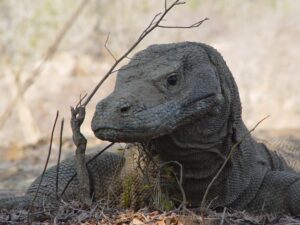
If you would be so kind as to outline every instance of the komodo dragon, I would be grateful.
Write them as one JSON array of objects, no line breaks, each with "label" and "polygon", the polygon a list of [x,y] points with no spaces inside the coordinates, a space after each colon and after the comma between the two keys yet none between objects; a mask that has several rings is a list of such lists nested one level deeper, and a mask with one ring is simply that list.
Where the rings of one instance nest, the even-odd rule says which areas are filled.
[{"label": "komodo dragon", "polygon": [[[141,143],[151,155],[158,155],[163,163],[175,161],[183,166],[181,171],[177,165],[173,167],[175,174],[182,172],[183,178],[182,186],[189,206],[199,206],[208,185],[223,163],[235,143],[241,142],[226,166],[212,186],[207,198],[213,208],[226,207],[239,210],[244,210],[254,213],[285,213],[295,215],[300,215],[300,186],[299,163],[290,164],[285,162],[279,151],[270,151],[265,145],[254,140],[248,133],[241,116],[241,105],[237,86],[231,73],[221,55],[213,48],[205,44],[189,42],[171,44],[153,45],[135,55],[130,62],[119,70],[114,93],[98,103],[92,122],[92,129],[98,138],[116,142],[134,142]],[[102,192],[106,185],[106,180],[102,181],[103,177],[109,177],[114,173],[118,173],[123,170],[117,169],[117,164],[124,159],[107,152],[89,166],[93,180],[92,184],[96,200],[103,196]],[[64,161],[62,175],[65,180],[73,168],[68,168],[70,161]],[[51,168],[45,178],[53,186],[55,169]],[[289,156],[287,148],[284,155],[293,158],[290,162],[299,159],[299,151],[292,151],[293,155]],[[44,187],[46,192],[49,188],[53,193],[53,187]],[[29,191],[35,190],[35,184]],[[42,194],[37,197],[42,198]]]}]

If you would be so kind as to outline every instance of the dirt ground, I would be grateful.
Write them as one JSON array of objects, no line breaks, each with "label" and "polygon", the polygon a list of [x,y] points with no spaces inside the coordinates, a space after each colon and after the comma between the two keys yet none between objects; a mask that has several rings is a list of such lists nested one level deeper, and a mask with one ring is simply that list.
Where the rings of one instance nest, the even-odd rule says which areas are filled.
[{"label": "dirt ground", "polygon": [[170,225],[263,225],[300,225],[300,217],[298,217],[267,215],[254,216],[244,212],[234,211],[225,208],[222,212],[217,212],[208,210],[192,209],[179,209],[167,212],[153,211],[146,209],[141,209],[135,212],[131,210],[105,209],[98,205],[94,205],[89,208],[81,206],[77,203],[70,203],[62,206],[54,212],[55,211],[40,211],[32,212],[28,218],[28,211],[21,210],[13,210],[9,211],[5,210],[0,210],[0,224],[11,224],[18,225],[27,224],[29,220],[32,225],[68,224],[85,225]]}]

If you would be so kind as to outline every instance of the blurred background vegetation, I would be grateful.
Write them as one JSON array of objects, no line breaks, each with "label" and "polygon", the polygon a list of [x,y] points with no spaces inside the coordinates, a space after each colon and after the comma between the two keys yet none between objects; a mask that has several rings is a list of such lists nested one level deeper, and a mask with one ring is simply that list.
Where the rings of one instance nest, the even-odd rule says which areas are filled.
[{"label": "blurred background vegetation", "polygon": [[[135,51],[146,48],[149,44],[185,41],[203,42],[212,45],[220,51],[234,74],[240,90],[243,106],[243,113],[246,124],[250,127],[266,115],[272,115],[260,128],[267,129],[300,129],[300,76],[299,72],[300,58],[300,0],[187,0],[185,5],[175,8],[163,23],[170,25],[188,25],[206,17],[211,19],[196,29],[158,29],[151,33]],[[64,135],[68,139],[71,134],[68,121],[70,117],[69,106],[76,104],[80,94],[89,93],[114,61],[104,48],[104,42],[110,32],[109,49],[118,57],[127,50],[156,14],[164,9],[164,0],[118,0],[90,0],[65,35],[57,50],[51,59],[47,60],[41,72],[25,94],[14,107],[10,115],[3,123],[0,130],[0,152],[4,153],[2,159],[15,159],[7,156],[14,149],[22,150],[22,146],[37,143],[41,140],[48,140],[56,110],[67,120]],[[19,89],[32,74],[41,61],[60,31],[81,2],[80,0],[21,0],[0,0],[0,116],[3,114]],[[99,91],[87,109],[87,117],[83,131],[89,138],[93,137],[90,127],[90,121],[96,102],[108,94],[113,88],[115,78],[113,75]]]}]

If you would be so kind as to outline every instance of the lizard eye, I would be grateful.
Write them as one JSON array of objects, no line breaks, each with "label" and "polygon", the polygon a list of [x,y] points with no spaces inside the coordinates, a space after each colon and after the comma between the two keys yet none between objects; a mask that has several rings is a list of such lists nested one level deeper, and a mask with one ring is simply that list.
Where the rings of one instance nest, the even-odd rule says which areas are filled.
[{"label": "lizard eye", "polygon": [[167,77],[167,84],[171,86],[175,86],[177,83],[177,75],[175,74],[173,74]]}]

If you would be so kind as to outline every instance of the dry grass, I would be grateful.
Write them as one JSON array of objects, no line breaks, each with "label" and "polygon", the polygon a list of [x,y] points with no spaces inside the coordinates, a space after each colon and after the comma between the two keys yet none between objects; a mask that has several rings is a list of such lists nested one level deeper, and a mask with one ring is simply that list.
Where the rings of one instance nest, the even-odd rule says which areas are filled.
[{"label": "dry grass", "polygon": [[[176,210],[167,212],[153,211],[146,209],[142,209],[135,212],[131,210],[111,209],[101,207],[101,204],[95,204],[90,208],[82,207],[79,203],[73,202],[62,206],[52,211],[51,210],[37,211],[31,214],[31,220],[32,224],[75,224],[98,225],[110,224],[125,225],[125,224],[136,225],[152,224],[159,225],[197,225],[195,224],[206,225],[259,225],[263,224],[266,225],[270,224],[275,225],[300,225],[300,218],[294,217],[284,216],[266,215],[254,216],[244,212],[234,211],[226,209],[222,212],[209,211],[206,215],[200,215],[198,208],[187,211],[178,211]],[[27,224],[27,210],[0,210],[0,224]]]},{"label": "dry grass", "polygon": [[[89,207],[83,206],[76,202],[66,204],[62,204],[58,209],[48,210],[32,210],[32,224],[119,224],[132,224],[140,225],[144,224],[173,225],[179,225],[184,224],[191,225],[195,224],[216,225],[227,225],[231,224],[236,225],[249,224],[258,225],[262,224],[283,225],[300,225],[300,217],[295,217],[268,215],[254,216],[244,212],[228,210],[219,212],[211,211],[206,211],[204,216],[200,214],[200,209],[186,210],[179,211],[175,210],[166,212],[154,211],[146,209],[141,209],[137,211],[107,208],[100,202]],[[27,146],[24,158],[20,159],[16,162],[19,166],[19,170],[15,171],[14,177],[9,176],[3,179],[1,185],[6,185],[2,187],[10,188],[24,186],[28,185],[34,177],[39,174],[44,163],[45,156],[40,156],[37,148],[43,148],[47,149],[48,143],[37,146]],[[28,211],[24,210],[15,210],[0,210],[0,224],[26,224]],[[40,164],[32,169],[27,167],[37,161],[38,157],[44,158]],[[50,163],[55,165],[58,146],[54,146],[54,156]],[[23,193],[7,190],[7,193],[19,195]],[[66,148],[71,144],[65,140],[64,147]],[[66,157],[66,154],[71,154],[72,150],[67,152],[63,152],[63,156]],[[0,196],[4,197],[5,192],[0,192]],[[27,181],[24,183],[25,176]]]}]

